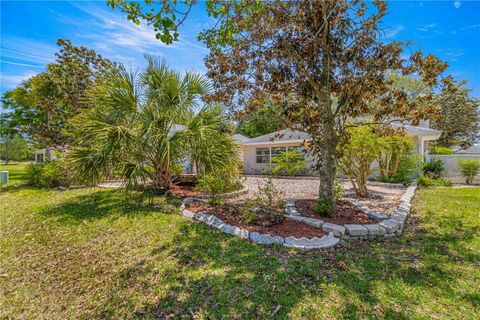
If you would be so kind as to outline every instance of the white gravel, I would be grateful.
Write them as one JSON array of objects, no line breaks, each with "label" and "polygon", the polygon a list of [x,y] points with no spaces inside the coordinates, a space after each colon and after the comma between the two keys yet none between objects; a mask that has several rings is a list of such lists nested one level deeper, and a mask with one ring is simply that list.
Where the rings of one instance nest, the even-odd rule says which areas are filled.
[{"label": "white gravel", "polygon": [[[400,185],[386,184],[374,182],[366,184],[369,191],[369,196],[365,198],[357,198],[350,182],[346,180],[344,182],[344,196],[354,198],[371,209],[380,211],[386,214],[390,214],[396,209],[400,202],[400,198],[407,188]],[[294,198],[309,198],[314,199],[318,197],[319,181],[317,178],[296,178],[292,179],[284,178],[272,178],[273,186],[281,193],[281,197],[285,199]],[[243,184],[247,186],[250,191],[248,197],[258,191],[259,186],[265,185],[267,178],[260,176],[249,176],[244,178]]]}]

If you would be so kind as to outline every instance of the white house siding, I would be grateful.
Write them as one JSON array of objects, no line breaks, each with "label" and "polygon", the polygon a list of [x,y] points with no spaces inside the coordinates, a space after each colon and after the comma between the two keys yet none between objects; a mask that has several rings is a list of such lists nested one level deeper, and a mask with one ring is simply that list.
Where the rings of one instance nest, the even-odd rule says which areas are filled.
[{"label": "white house siding", "polygon": [[[291,147],[298,147],[302,144],[296,143],[274,143],[266,145],[244,145],[244,174],[264,174],[272,167],[272,163],[256,163],[257,153],[256,155],[257,148],[262,148]],[[312,157],[308,155],[305,155],[308,165],[309,169],[313,168],[314,161]]]},{"label": "white house siding", "polygon": [[[269,163],[256,163],[256,148],[270,148],[288,146],[293,147],[297,147],[301,144],[297,143],[286,143],[273,142],[269,143],[264,143],[256,145],[243,144],[244,174],[262,174],[269,170],[273,166]],[[429,137],[413,136],[414,152],[416,154],[425,154],[428,149],[428,145]],[[315,174],[313,170],[314,166],[314,159],[310,155],[306,155],[307,160],[308,164],[308,169],[311,170],[312,174]],[[374,162],[372,166],[375,171],[378,167],[378,163]],[[374,172],[374,177],[377,172]]]}]

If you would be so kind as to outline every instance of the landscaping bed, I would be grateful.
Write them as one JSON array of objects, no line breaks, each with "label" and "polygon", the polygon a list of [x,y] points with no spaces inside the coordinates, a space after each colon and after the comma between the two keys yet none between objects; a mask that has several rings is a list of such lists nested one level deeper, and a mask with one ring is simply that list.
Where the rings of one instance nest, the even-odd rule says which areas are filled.
[{"label": "landscaping bed", "polygon": [[[400,203],[400,199],[407,187],[400,185],[375,182],[368,181],[367,186],[369,192],[369,196],[362,198],[358,198],[355,194],[350,182],[343,179],[344,195],[345,198],[353,198],[370,209],[384,213],[388,215],[393,213]],[[280,191],[282,197],[286,200],[294,198],[297,199],[314,199],[318,198],[319,182],[318,178],[306,177],[301,178],[273,178],[272,182],[276,189]],[[254,194],[268,179],[263,176],[247,176],[243,183]],[[248,195],[242,197],[247,199]]]},{"label": "landscaping bed", "polygon": [[[231,225],[236,226],[249,231],[250,232],[257,232],[274,236],[278,236],[287,237],[291,236],[299,238],[304,237],[309,238],[326,236],[326,233],[320,229],[303,223],[289,220],[281,216],[274,224],[264,219],[260,219],[254,224],[248,224],[243,221],[240,214],[241,206],[239,203],[226,205],[213,205],[200,201],[195,201],[186,205],[186,209],[194,213],[203,211],[213,215],[225,222]],[[283,208],[276,208],[282,212]]]},{"label": "landscaping bed", "polygon": [[316,204],[316,200],[312,199],[304,199],[302,200],[297,200],[295,204],[298,212],[302,216],[318,219],[320,219],[326,222],[337,224],[371,224],[378,223],[378,220],[373,219],[368,215],[364,212],[360,210],[353,205],[347,202],[343,201],[338,201],[335,208],[334,212],[329,216],[325,216],[319,215],[315,209]]}]

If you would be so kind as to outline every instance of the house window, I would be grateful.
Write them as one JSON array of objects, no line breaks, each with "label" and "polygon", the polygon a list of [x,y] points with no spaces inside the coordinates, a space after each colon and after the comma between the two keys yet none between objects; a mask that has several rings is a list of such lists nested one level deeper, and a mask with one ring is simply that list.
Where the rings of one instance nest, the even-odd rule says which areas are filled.
[{"label": "house window", "polygon": [[36,158],[37,156],[36,161],[38,163],[43,163],[44,161],[44,154],[36,154]]},{"label": "house window", "polygon": [[285,154],[286,150],[287,150],[286,147],[275,147],[271,148],[271,157],[275,157],[279,156],[283,154]]},{"label": "house window", "polygon": [[270,161],[270,148],[257,148],[256,151],[256,163],[269,163]]}]

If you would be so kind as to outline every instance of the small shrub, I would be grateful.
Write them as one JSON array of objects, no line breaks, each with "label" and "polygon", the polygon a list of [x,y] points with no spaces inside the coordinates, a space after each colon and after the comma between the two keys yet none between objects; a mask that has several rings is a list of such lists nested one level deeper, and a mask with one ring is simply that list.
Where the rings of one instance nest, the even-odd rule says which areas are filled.
[{"label": "small shrub", "polygon": [[440,178],[445,168],[444,163],[441,159],[435,158],[431,158],[429,162],[424,162],[422,165],[422,170],[424,175],[432,179],[436,179]]},{"label": "small shrub", "polygon": [[450,180],[443,178],[433,179],[425,176],[421,176],[417,178],[417,184],[420,186],[428,187],[437,186],[443,186],[448,187],[452,186],[452,182]]},{"label": "small shrub", "polygon": [[195,190],[212,195],[225,193],[234,191],[239,190],[242,186],[241,182],[238,180],[231,181],[227,175],[217,174],[208,174],[203,176],[198,180]]},{"label": "small shrub", "polygon": [[307,163],[303,154],[294,149],[290,149],[287,152],[283,152],[280,156],[272,157],[270,161],[276,165],[271,168],[271,173],[276,176],[286,175],[289,176],[294,176],[306,174],[307,171],[306,166]]},{"label": "small shrub", "polygon": [[357,195],[363,197],[368,195],[367,184],[368,178],[372,171],[371,166],[376,158],[379,148],[379,144],[378,135],[373,132],[372,127],[364,126],[350,128],[348,131],[348,139],[343,143],[339,144],[337,151],[341,155],[338,160],[338,164],[339,170],[349,178]]},{"label": "small shrub", "polygon": [[208,199],[207,203],[211,205],[218,206],[216,205],[221,205],[224,201],[224,197],[216,195]]},{"label": "small shrub", "polygon": [[255,225],[259,217],[257,212],[256,211],[257,205],[255,200],[253,199],[245,199],[245,200],[241,209],[240,214],[240,219],[244,222],[249,225]]},{"label": "small shrub", "polygon": [[330,198],[326,197],[319,197],[321,198],[317,199],[315,208],[316,212],[323,216],[328,216],[332,214],[334,210],[334,204]]},{"label": "small shrub", "polygon": [[449,155],[454,154],[453,150],[447,147],[437,146],[432,146],[430,150],[430,154],[435,155]]},{"label": "small shrub", "polygon": [[342,181],[338,179],[335,179],[333,189],[333,193],[336,200],[338,200],[342,198],[344,194],[344,186]]},{"label": "small shrub", "polygon": [[480,161],[472,159],[468,159],[466,160],[458,160],[457,164],[463,177],[465,178],[465,183],[469,185],[470,184],[472,184],[475,177],[480,171]]},{"label": "small shrub", "polygon": [[387,134],[379,138],[379,143],[380,147],[377,154],[378,167],[379,171],[379,181],[389,183],[408,183],[411,179],[412,175],[418,170],[418,156],[414,156],[411,154],[414,149],[414,145],[410,136],[395,132],[394,133],[388,132]]},{"label": "small shrub", "polygon": [[44,164],[32,164],[27,167],[27,171],[28,179],[29,184],[36,187],[48,188],[61,186],[65,186],[67,187],[73,184],[76,180],[73,176],[71,170],[69,170],[68,165],[63,161],[65,160],[57,159],[56,160],[50,161]]},{"label": "small shrub", "polygon": [[241,219],[248,224],[253,224],[272,225],[280,222],[283,218],[284,210],[283,212],[284,202],[281,196],[281,192],[276,189],[270,176],[264,185],[258,187],[258,191],[253,199],[247,199],[244,201],[241,213]]}]

